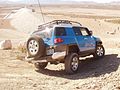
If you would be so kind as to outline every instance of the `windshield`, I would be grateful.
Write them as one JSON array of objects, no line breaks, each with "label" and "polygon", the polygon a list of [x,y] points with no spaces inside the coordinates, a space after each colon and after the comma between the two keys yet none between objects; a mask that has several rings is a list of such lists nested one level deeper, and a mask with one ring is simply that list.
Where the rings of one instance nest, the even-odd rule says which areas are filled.
[{"label": "windshield", "polygon": [[38,31],[32,34],[37,35],[38,35],[42,38],[51,38],[53,29],[51,28],[46,28],[46,29],[42,31]]}]

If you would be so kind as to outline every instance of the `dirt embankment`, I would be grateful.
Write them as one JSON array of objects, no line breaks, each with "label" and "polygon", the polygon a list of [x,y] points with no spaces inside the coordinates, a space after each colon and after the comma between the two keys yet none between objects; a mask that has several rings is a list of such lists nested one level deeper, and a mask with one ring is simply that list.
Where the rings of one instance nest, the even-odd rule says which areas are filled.
[{"label": "dirt embankment", "polygon": [[[39,25],[43,23],[42,15],[32,11],[32,9],[26,8],[21,8],[19,9],[12,9],[12,10],[10,9],[8,13],[5,13],[7,14],[3,16],[5,17],[1,17],[0,20],[0,31],[3,31],[1,32],[3,33],[0,32],[0,39],[19,39],[17,38],[21,39],[20,38],[24,39],[22,38],[27,39],[25,38],[34,31],[36,31]],[[11,33],[10,33],[9,34],[5,32],[9,32],[11,31],[12,32],[14,36],[11,36]],[[51,20],[49,18],[45,16],[44,18],[48,21],[49,20]],[[0,15],[1,15],[5,12],[1,12]],[[18,34],[19,32],[19,36]]]}]

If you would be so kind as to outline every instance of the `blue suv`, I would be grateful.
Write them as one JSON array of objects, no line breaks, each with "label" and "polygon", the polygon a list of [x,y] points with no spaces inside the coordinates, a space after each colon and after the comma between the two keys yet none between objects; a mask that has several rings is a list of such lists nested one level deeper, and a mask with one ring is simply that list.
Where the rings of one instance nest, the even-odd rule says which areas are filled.
[{"label": "blue suv", "polygon": [[26,59],[28,61],[34,63],[35,67],[38,69],[44,69],[50,61],[51,64],[55,64],[64,63],[65,65],[65,70],[68,74],[72,74],[78,71],[79,65],[79,61],[80,57],[84,57],[89,55],[93,55],[94,58],[98,59],[103,57],[105,53],[104,46],[103,48],[102,42],[99,38],[92,36],[92,31],[91,31],[86,27],[83,26],[79,23],[74,21],[62,20],[55,20],[51,22],[49,22],[47,23],[39,26],[37,31],[33,32],[27,42],[27,49],[28,53]]}]

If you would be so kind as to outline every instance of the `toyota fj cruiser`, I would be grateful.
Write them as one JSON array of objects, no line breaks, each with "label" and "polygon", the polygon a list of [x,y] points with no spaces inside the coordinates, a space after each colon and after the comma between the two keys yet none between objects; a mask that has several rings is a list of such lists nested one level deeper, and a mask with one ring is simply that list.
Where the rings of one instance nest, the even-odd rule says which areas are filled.
[{"label": "toyota fj cruiser", "polygon": [[80,23],[72,21],[64,20],[56,20],[39,26],[37,31],[33,32],[27,42],[27,49],[28,53],[27,58],[26,56],[27,61],[34,63],[35,67],[38,69],[44,69],[47,65],[49,61],[52,64],[64,63],[65,65],[65,71],[69,74],[71,74],[76,73],[79,67],[79,57],[84,57],[89,55],[93,55],[96,59],[101,58],[104,56],[105,52],[104,48],[100,39],[93,36],[92,35],[92,31],[90,31],[87,27],[83,27]]}]

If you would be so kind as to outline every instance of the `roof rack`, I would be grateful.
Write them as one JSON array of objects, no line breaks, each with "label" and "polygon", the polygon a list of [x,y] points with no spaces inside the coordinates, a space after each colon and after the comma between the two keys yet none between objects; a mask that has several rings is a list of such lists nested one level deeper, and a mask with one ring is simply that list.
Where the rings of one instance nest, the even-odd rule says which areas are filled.
[{"label": "roof rack", "polygon": [[49,22],[38,26],[38,30],[42,30],[46,28],[46,27],[50,27],[51,28],[55,25],[64,24],[68,24],[81,26],[83,25],[78,22],[66,20],[55,20],[50,22]]}]

